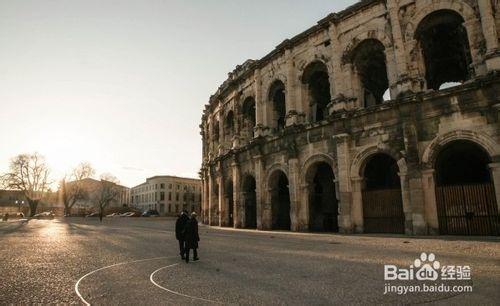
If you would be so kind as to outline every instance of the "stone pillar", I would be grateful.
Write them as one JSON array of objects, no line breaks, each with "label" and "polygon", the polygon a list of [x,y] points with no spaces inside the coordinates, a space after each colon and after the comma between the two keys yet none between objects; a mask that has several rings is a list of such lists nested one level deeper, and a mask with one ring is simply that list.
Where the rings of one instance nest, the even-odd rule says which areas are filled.
[{"label": "stone pillar", "polygon": [[287,126],[296,124],[300,123],[299,114],[301,110],[300,102],[297,96],[297,91],[296,70],[294,66],[294,62],[291,56],[291,52],[288,48],[285,52],[285,57],[287,61],[286,68],[286,86],[285,90],[286,94],[286,108],[287,112],[286,117],[286,124]]},{"label": "stone pillar", "polygon": [[401,93],[412,89],[411,81],[408,77],[408,69],[406,60],[404,39],[401,31],[401,27],[398,13],[399,9],[398,0],[387,0],[387,8],[389,15],[392,33],[394,50],[393,55],[395,62],[395,71],[396,77],[394,83],[390,83],[391,93],[391,99],[395,98]]},{"label": "stone pillar", "polygon": [[356,233],[364,233],[363,206],[362,199],[363,177],[356,177],[351,179],[352,199],[351,216],[353,231]]},{"label": "stone pillar", "polygon": [[491,4],[491,0],[478,0],[478,5],[481,18],[481,22],[482,30],[486,43],[486,51],[485,58],[486,66],[488,71],[500,70],[500,51],[498,47],[498,37],[496,23]]},{"label": "stone pillar", "polygon": [[498,211],[500,214],[500,163],[490,163],[489,166],[495,190]]},{"label": "stone pillar", "polygon": [[239,165],[234,161],[231,166],[232,166],[233,200],[233,220],[235,228],[243,228],[242,208],[243,208],[241,203],[242,201],[240,188],[241,184],[241,179]]},{"label": "stone pillar", "polygon": [[429,234],[434,235],[439,234],[439,225],[437,211],[436,199],[435,190],[434,169],[427,169],[422,171],[422,185],[424,200],[425,217]]},{"label": "stone pillar", "polygon": [[268,203],[268,195],[264,190],[266,183],[264,182],[265,178],[265,174],[264,169],[262,157],[261,155],[256,155],[258,156],[254,156],[255,169],[256,191],[256,199],[257,221],[257,229],[263,230],[271,228],[271,221],[267,219],[270,212],[270,203]]},{"label": "stone pillar", "polygon": [[221,167],[219,175],[217,179],[218,185],[218,225],[221,226],[227,226],[227,213],[226,204],[227,200],[225,196],[225,186],[224,178],[222,174],[222,169]]},{"label": "stone pillar", "polygon": [[310,202],[310,198],[311,190],[312,186],[306,182],[300,186],[301,202],[300,210],[297,217],[302,222],[303,226],[303,230],[309,230],[309,225],[310,217],[309,219],[310,206],[313,204]]},{"label": "stone pillar", "polygon": [[351,233],[353,229],[353,224],[351,214],[352,192],[350,182],[350,167],[349,140],[350,138],[348,134],[340,134],[333,137],[333,139],[336,145],[337,167],[335,175],[335,180],[336,192],[338,195],[338,201],[339,215],[338,220],[339,228],[339,232],[344,233]]},{"label": "stone pillar", "polygon": [[254,129],[254,137],[260,137],[264,136],[269,132],[269,128],[266,125],[265,117],[266,107],[266,102],[262,95],[262,86],[261,82],[262,82],[260,73],[260,69],[256,68],[254,72],[254,93],[255,97],[256,119],[256,123]]},{"label": "stone pillar", "polygon": [[290,158],[288,161],[288,173],[290,200],[290,208],[291,230],[294,231],[303,231],[307,230],[307,218],[304,220],[302,211],[304,210],[305,203],[301,203],[300,186],[300,167],[299,163],[298,158]]},{"label": "stone pillar", "polygon": [[206,172],[204,171],[203,170],[202,187],[202,206],[201,213],[202,223],[204,224],[208,224],[208,189],[207,187],[208,185]]},{"label": "stone pillar", "polygon": [[213,177],[210,169],[208,172],[208,221],[209,225],[214,225],[215,221],[214,220],[215,216],[214,215],[214,210],[213,208],[215,204],[214,201],[213,187],[214,189],[213,181]]},{"label": "stone pillar", "polygon": [[410,192],[407,179],[407,173],[403,172],[398,173],[400,179],[401,191],[403,211],[404,212],[405,224],[405,234],[410,235],[413,233],[412,213],[412,209],[410,201]]}]

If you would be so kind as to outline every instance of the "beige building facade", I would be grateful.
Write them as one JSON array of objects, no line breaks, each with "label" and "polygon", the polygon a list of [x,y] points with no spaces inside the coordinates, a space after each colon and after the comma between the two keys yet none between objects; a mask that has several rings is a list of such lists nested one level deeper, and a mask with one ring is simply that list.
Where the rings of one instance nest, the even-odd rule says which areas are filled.
[{"label": "beige building facade", "polygon": [[[92,210],[97,208],[97,198],[99,198],[100,187],[102,186],[102,182],[103,181],[91,178],[86,178],[79,181],[73,181],[66,183],[70,186],[76,183],[80,184],[83,191],[83,195],[81,199],[77,200],[74,206],[75,209]],[[106,182],[112,184],[113,192],[116,192],[116,197],[105,207],[108,208],[125,207],[130,205],[130,188],[122,185],[110,182]]]},{"label": "beige building facade", "polygon": [[203,160],[201,174],[203,188],[202,221],[210,225],[301,231],[336,231],[346,233],[381,233],[487,235],[499,235],[500,185],[500,99],[500,9],[498,0],[457,1],[453,0],[370,0],[360,2],[339,13],[333,13],[299,35],[284,41],[261,60],[248,60],[233,71],[210,99],[204,110],[200,127],[203,140]]},{"label": "beige building facade", "polygon": [[175,176],[155,176],[146,179],[146,182],[131,188],[131,200],[133,206],[144,211],[150,209],[155,209],[162,215],[175,215],[179,213],[183,210],[200,213],[201,209],[201,180],[197,179],[177,177]]}]

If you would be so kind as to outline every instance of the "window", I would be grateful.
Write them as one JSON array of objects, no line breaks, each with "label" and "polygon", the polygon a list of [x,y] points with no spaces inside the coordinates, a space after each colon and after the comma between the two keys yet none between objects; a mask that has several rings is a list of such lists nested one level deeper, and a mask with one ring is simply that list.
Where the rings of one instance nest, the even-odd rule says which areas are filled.
[{"label": "window", "polygon": [[186,201],[187,199],[187,194],[183,194],[183,201]]},{"label": "window", "polygon": [[315,61],[306,67],[302,76],[302,83],[307,87],[309,100],[310,110],[311,111],[310,116],[312,122],[316,122],[325,119],[328,114],[327,107],[331,100],[329,79],[328,72],[326,65],[319,61]]},{"label": "window", "polygon": [[168,200],[171,201],[172,199],[172,194],[170,191],[168,194]]},{"label": "window", "polygon": [[280,80],[276,80],[271,86],[269,93],[269,100],[272,104],[273,114],[273,127],[277,130],[282,130],[285,126],[286,113],[285,92],[285,86]]},{"label": "window", "polygon": [[158,195],[155,191],[154,195],[155,201],[159,200],[157,199]]},{"label": "window", "polygon": [[179,210],[179,206],[177,203],[175,206],[175,211],[177,214]]},{"label": "window", "polygon": [[161,189],[165,189],[165,184],[163,183],[161,183],[160,186]]},{"label": "window", "polygon": [[180,185],[177,185],[177,190],[180,190]]},{"label": "window", "polygon": [[172,184],[169,184],[169,189],[172,189]]},{"label": "window", "polygon": [[171,204],[168,204],[168,212],[171,213]]},{"label": "window", "polygon": [[179,201],[179,193],[176,193],[176,201]]},{"label": "window", "polygon": [[160,200],[163,201],[165,200],[165,194],[162,190],[162,192],[160,192]]}]

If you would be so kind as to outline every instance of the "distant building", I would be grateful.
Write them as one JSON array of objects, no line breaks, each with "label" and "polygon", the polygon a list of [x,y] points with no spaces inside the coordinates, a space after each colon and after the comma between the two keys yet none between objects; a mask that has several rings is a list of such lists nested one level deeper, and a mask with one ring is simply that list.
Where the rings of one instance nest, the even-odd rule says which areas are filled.
[{"label": "distant building", "polygon": [[[74,206],[74,208],[85,209],[90,209],[96,207],[95,198],[99,189],[99,184],[101,184],[101,180],[98,180],[90,178],[87,178],[79,181],[86,194],[85,198],[77,201]],[[115,207],[122,207],[130,205],[130,188],[117,184],[115,184],[119,192],[119,194],[117,198],[109,204],[106,208]],[[68,186],[77,182],[72,180],[71,182],[67,182]]]},{"label": "distant building", "polygon": [[146,182],[131,188],[131,205],[141,210],[154,209],[158,210],[161,215],[171,215],[176,214],[184,209],[190,212],[193,211],[200,213],[201,205],[201,180],[197,179],[177,177],[175,176],[155,176],[146,179]]},{"label": "distant building", "polygon": [[14,190],[0,190],[0,206],[14,206],[16,205],[16,201],[23,201],[27,206],[27,200],[22,191]]}]

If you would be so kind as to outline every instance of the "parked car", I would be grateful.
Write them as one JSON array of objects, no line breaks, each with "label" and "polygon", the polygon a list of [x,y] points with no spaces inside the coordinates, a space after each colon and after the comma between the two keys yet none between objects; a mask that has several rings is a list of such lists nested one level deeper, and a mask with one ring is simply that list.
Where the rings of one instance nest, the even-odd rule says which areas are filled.
[{"label": "parked car", "polygon": [[106,217],[118,217],[122,216],[118,213],[117,212],[110,214],[106,215]]},{"label": "parked car", "polygon": [[34,218],[41,219],[53,219],[55,215],[52,211],[48,211],[40,213],[34,215]]},{"label": "parked car", "polygon": [[148,210],[142,213],[142,216],[145,217],[155,217],[159,216],[159,214],[157,210],[149,209],[151,210]]},{"label": "parked car", "polygon": [[84,217],[99,217],[99,213],[97,212],[93,212],[89,214]]}]

